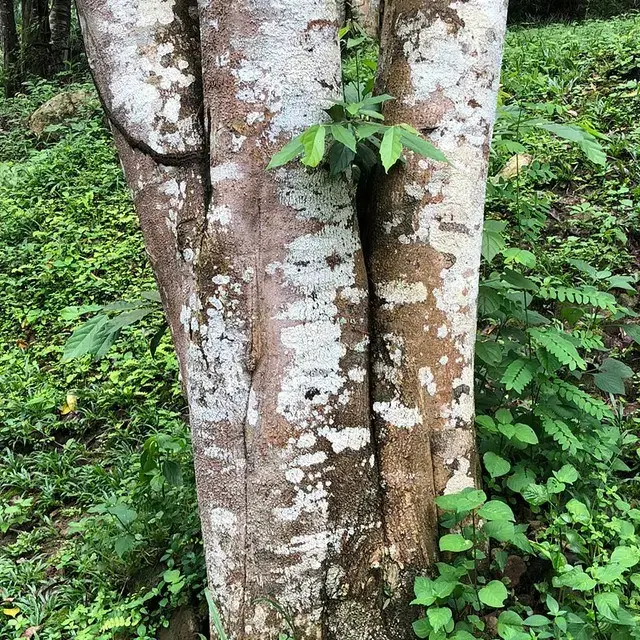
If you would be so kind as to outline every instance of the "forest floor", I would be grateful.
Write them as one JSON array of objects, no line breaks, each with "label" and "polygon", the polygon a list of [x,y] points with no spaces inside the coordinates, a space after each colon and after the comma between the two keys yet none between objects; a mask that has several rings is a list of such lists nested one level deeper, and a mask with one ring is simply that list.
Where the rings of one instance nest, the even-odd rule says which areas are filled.
[{"label": "forest floor", "polygon": [[[148,344],[163,320],[154,312],[135,326],[127,327],[103,360],[61,360],[64,345],[86,307],[136,299],[155,286],[109,132],[97,101],[89,101],[75,117],[35,138],[27,128],[28,115],[63,87],[60,83],[30,83],[24,95],[0,102],[0,539],[0,640],[34,637],[43,640],[156,639],[177,611],[205,616],[203,562],[185,407],[179,388],[176,361],[167,335],[152,357]],[[551,121],[577,122],[594,132],[609,156],[605,167],[589,161],[581,150],[561,140],[518,128],[523,119],[504,116],[492,162],[488,217],[505,222],[510,246],[530,252],[538,260],[527,276],[565,280],[572,260],[581,260],[608,277],[634,275],[640,267],[640,17],[609,21],[511,30],[505,52],[502,105],[518,105]],[[615,393],[617,407],[624,405],[625,430],[640,431],[636,410],[639,349],[629,333],[601,330],[606,340],[598,351],[597,364],[610,355],[632,367],[633,375],[621,374],[624,393]],[[515,151],[532,157],[531,170],[516,182],[495,178]],[[633,277],[610,287],[629,310],[638,304]],[[640,494],[632,481],[620,490],[625,500],[634,504]],[[527,515],[538,530],[546,524],[539,508]],[[479,399],[483,413],[493,403],[486,388]],[[94,89],[77,77],[63,88]],[[533,595],[520,593],[524,606],[536,611]],[[482,321],[484,336],[495,330],[495,319]],[[531,581],[551,584],[541,569]],[[484,264],[484,279],[490,281],[493,264]],[[495,477],[486,478],[489,488],[498,493]],[[525,253],[505,258],[528,262]],[[625,462],[630,476],[637,457]]]}]

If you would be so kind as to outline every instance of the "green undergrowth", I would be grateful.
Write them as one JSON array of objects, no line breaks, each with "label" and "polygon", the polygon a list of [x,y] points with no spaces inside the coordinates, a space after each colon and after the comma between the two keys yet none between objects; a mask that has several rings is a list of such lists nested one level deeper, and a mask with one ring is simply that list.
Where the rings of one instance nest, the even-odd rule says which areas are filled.
[{"label": "green undergrowth", "polygon": [[[506,46],[500,114],[492,152],[483,256],[477,360],[478,435],[484,475],[484,489],[441,499],[443,563],[416,582],[416,635],[434,640],[480,638],[622,639],[640,637],[640,528],[637,411],[639,340],[636,275],[640,253],[640,170],[637,160],[640,131],[640,19],[512,30]],[[30,112],[61,89],[54,82],[28,86],[27,95],[0,103],[0,384],[0,639],[153,639],[183,605],[204,612],[204,572],[185,410],[177,380],[177,365],[167,335],[156,341],[162,320],[157,313],[141,314],[140,322],[103,332],[106,337],[120,335],[101,360],[63,358],[65,342],[80,323],[78,307],[95,310],[116,300],[142,300],[154,283],[110,137],[96,101],[88,103],[77,117],[35,139],[24,127]],[[345,79],[366,85],[375,70],[375,46],[346,33]]]},{"label": "green undergrowth", "polygon": [[29,86],[28,95],[0,102],[0,287],[0,392],[0,639],[12,640],[27,632],[40,639],[154,638],[176,608],[202,600],[204,572],[185,409],[177,381],[177,362],[167,337],[162,340],[153,358],[147,344],[158,327],[157,319],[123,331],[122,338],[98,364],[86,358],[62,363],[63,346],[75,321],[69,306],[109,303],[118,298],[133,298],[155,286],[111,139],[95,98],[74,119],[53,127],[37,141],[26,129],[26,119],[37,106],[61,90],[53,83]]}]

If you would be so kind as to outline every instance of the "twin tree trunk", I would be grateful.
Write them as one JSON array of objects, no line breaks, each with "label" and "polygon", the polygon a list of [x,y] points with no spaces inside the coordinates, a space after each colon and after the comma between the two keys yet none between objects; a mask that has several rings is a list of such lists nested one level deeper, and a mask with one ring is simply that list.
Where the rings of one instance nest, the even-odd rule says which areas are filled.
[{"label": "twin tree trunk", "polygon": [[477,480],[473,424],[473,350],[485,180],[506,13],[506,0],[386,0],[382,22],[379,88],[398,97],[386,110],[387,122],[409,122],[447,154],[450,165],[408,156],[406,165],[381,178],[368,218],[368,256],[363,254],[351,185],[320,170],[310,172],[295,164],[267,173],[269,157],[304,128],[324,119],[323,108],[341,97],[340,49],[335,34],[343,17],[335,0],[78,0],[82,29],[95,80],[111,122],[169,320],[188,399],[209,586],[218,603],[228,635],[235,640],[275,637],[286,626],[272,601],[292,615],[298,640],[397,640],[412,637],[410,602],[413,577],[429,568],[436,555],[437,526],[434,496],[473,485]]}]

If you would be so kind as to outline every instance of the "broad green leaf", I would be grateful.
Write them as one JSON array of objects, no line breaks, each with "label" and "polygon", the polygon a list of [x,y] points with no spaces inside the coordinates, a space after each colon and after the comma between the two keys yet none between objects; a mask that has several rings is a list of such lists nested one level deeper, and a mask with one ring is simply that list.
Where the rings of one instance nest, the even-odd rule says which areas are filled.
[{"label": "broad green leaf", "polygon": [[420,136],[417,132],[409,130],[401,125],[399,125],[401,143],[408,149],[421,156],[427,158],[442,162],[448,162],[446,156],[432,144]]},{"label": "broad green leaf", "polygon": [[609,563],[603,566],[598,566],[593,569],[593,575],[599,584],[609,584],[617,580],[621,579],[624,573],[625,569],[624,567],[616,563]]},{"label": "broad green leaf", "polygon": [[493,521],[515,521],[515,517],[511,508],[504,502],[497,500],[491,500],[484,504],[477,512],[480,517],[486,520]]},{"label": "broad green leaf", "polygon": [[162,466],[163,475],[168,484],[172,485],[177,487],[182,486],[183,482],[182,471],[181,465],[173,461],[165,460]]},{"label": "broad green leaf", "polygon": [[577,499],[571,499],[566,506],[567,510],[571,516],[572,521],[587,525],[591,520],[591,515],[586,505]]},{"label": "broad green leaf", "polygon": [[526,487],[535,482],[536,478],[535,474],[531,469],[526,469],[519,467],[515,471],[506,481],[507,486],[513,491],[520,494]]},{"label": "broad green leaf", "polygon": [[626,324],[622,326],[622,327],[626,334],[636,342],[636,343],[640,344],[640,324]]},{"label": "broad green leaf", "polygon": [[606,155],[601,145],[594,136],[589,133],[579,126],[570,124],[559,124],[548,122],[536,122],[533,126],[546,130],[561,138],[574,142],[592,162],[604,166],[606,163]]},{"label": "broad green leaf", "polygon": [[478,596],[481,602],[491,607],[498,608],[502,607],[508,595],[507,589],[503,583],[497,580],[492,580],[484,587],[478,591]]},{"label": "broad green leaf", "polygon": [[521,423],[514,424],[514,432],[513,439],[524,444],[531,444],[533,445],[538,444],[539,441],[537,436],[533,429],[529,426],[525,424]]},{"label": "broad green leaf", "polygon": [[618,564],[625,568],[629,568],[635,566],[640,560],[640,553],[636,547],[622,546],[617,546],[614,550],[611,556],[611,562]]},{"label": "broad green leaf", "polygon": [[487,522],[483,525],[483,531],[485,535],[500,542],[512,542],[515,534],[514,524],[505,520],[496,520]]},{"label": "broad green leaf", "polygon": [[329,127],[334,139],[342,144],[353,152],[356,153],[356,138],[348,125],[334,124]]},{"label": "broad green leaf", "polygon": [[507,474],[511,469],[511,464],[506,460],[500,456],[492,452],[488,452],[483,455],[483,460],[485,467],[492,478],[500,477]]},{"label": "broad green leaf", "polygon": [[107,327],[111,333],[136,323],[154,311],[154,309],[148,308],[141,308],[121,313],[110,320]]},{"label": "broad green leaf", "polygon": [[280,151],[273,155],[267,167],[267,169],[275,168],[286,164],[304,152],[304,146],[301,141],[301,136],[297,136],[284,146]]},{"label": "broad green leaf", "polygon": [[478,359],[492,366],[496,366],[502,361],[503,355],[503,349],[502,345],[492,340],[477,340],[475,347],[475,354]]},{"label": "broad green leaf", "polygon": [[528,250],[516,248],[508,248],[501,251],[505,259],[505,263],[509,264],[516,263],[521,264],[528,268],[534,268],[536,264],[536,258],[534,254]]},{"label": "broad green leaf", "polygon": [[585,573],[581,567],[572,567],[570,570],[558,576],[555,576],[552,581],[554,587],[567,587],[579,591],[592,591],[597,584],[595,580]]},{"label": "broad green leaf", "polygon": [[470,488],[466,488],[460,492],[452,494],[447,494],[436,498],[436,503],[439,508],[445,511],[453,511],[459,513],[470,511],[479,507],[486,501],[486,495],[483,491]]},{"label": "broad green leaf", "polygon": [[612,358],[607,358],[602,363],[597,373],[592,376],[597,387],[608,393],[623,395],[625,394],[625,387],[624,380],[632,377],[634,373],[631,368],[619,360]]},{"label": "broad green leaf", "polygon": [[537,614],[527,617],[524,621],[524,625],[529,626],[535,626],[535,627],[548,625],[551,621],[546,617],[542,615]]},{"label": "broad green leaf", "polygon": [[88,313],[92,313],[103,309],[103,305],[89,304],[91,305],[76,306],[72,306],[64,308],[60,313],[60,316],[63,320],[68,321],[75,320],[82,315]]},{"label": "broad green leaf", "polygon": [[387,129],[382,139],[380,147],[380,157],[386,173],[388,173],[389,169],[396,163],[402,154],[403,146],[401,140],[401,128],[394,126]]},{"label": "broad green leaf", "polygon": [[[515,638],[519,640],[519,634],[522,634],[523,626],[523,620],[516,612],[508,610],[502,612],[498,618],[498,622],[497,626],[498,634],[504,640],[511,640]],[[524,637],[529,638],[528,634]]]},{"label": "broad green leaf", "polygon": [[426,618],[422,618],[417,620],[412,623],[413,630],[415,634],[418,638],[429,638],[432,631],[432,628],[429,622]]},{"label": "broad green leaf", "polygon": [[78,327],[69,338],[65,344],[62,358],[62,362],[66,362],[74,358],[80,357],[87,354],[94,354],[98,352],[111,331],[106,328],[109,321],[107,315],[96,315]]},{"label": "broad green leaf", "polygon": [[472,541],[465,539],[461,534],[446,534],[440,538],[439,543],[440,551],[457,552],[462,552],[470,549],[473,545]]},{"label": "broad green leaf", "polygon": [[382,125],[375,123],[359,123],[355,124],[356,137],[360,140],[367,138],[373,135],[384,132],[388,129]]},{"label": "broad green leaf", "polygon": [[331,176],[335,176],[345,171],[351,167],[355,159],[356,154],[340,142],[334,142],[331,147],[329,153],[328,158]]},{"label": "broad green leaf", "polygon": [[319,165],[324,155],[325,149],[325,143],[326,129],[324,125],[313,125],[304,132],[300,137],[300,141],[304,148],[304,155],[300,161],[305,165],[311,167],[315,167]]},{"label": "broad green leaf", "polygon": [[129,534],[125,534],[116,538],[114,545],[114,549],[117,555],[121,558],[129,551],[134,548],[135,542],[135,538]]},{"label": "broad green leaf", "polygon": [[618,597],[616,594],[609,592],[599,593],[594,595],[594,603],[599,613],[606,618],[613,621],[617,621],[617,612],[620,606],[620,602]]},{"label": "broad green leaf", "polygon": [[561,482],[569,485],[574,483],[578,478],[578,473],[576,469],[571,464],[566,464],[557,471],[554,472],[555,477]]},{"label": "broad green leaf", "polygon": [[452,611],[447,607],[429,607],[427,610],[427,617],[434,631],[438,631],[446,626],[452,619]]}]

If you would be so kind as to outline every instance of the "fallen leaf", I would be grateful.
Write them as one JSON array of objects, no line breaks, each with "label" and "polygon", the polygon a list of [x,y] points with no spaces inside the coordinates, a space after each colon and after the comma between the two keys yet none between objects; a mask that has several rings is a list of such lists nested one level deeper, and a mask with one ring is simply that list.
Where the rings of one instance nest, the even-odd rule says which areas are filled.
[{"label": "fallen leaf", "polygon": [[519,153],[512,156],[507,162],[503,168],[499,173],[498,176],[508,180],[518,175],[523,167],[529,166],[533,159],[531,155]]},{"label": "fallen leaf", "polygon": [[61,407],[60,411],[62,415],[66,415],[70,413],[75,411],[77,407],[77,400],[78,400],[76,395],[71,393],[67,393],[65,404]]},{"label": "fallen leaf", "polygon": [[21,637],[27,638],[31,638],[36,632],[40,630],[41,626],[37,626],[32,626],[27,628],[23,633]]},{"label": "fallen leaf", "polygon": [[8,616],[13,618],[17,616],[17,615],[20,611],[20,609],[16,607],[12,608],[5,608],[2,610],[4,614]]}]

